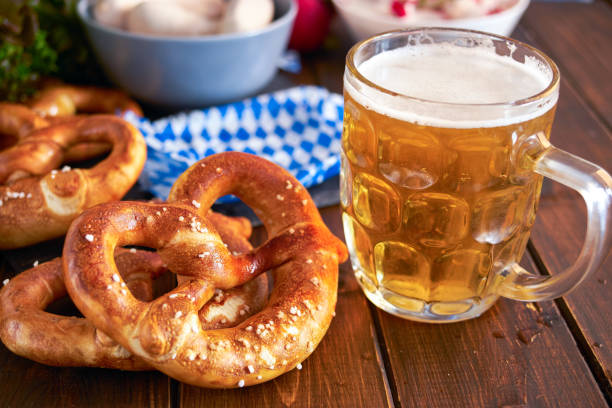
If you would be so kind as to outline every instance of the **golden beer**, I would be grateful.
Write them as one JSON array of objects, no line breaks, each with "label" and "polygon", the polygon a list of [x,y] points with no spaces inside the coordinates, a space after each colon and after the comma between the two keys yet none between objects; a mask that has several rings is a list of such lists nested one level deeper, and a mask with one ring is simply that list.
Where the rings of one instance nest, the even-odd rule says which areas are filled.
[{"label": "golden beer", "polygon": [[[498,298],[494,288],[505,278],[507,266],[521,260],[533,224],[543,177],[519,166],[519,146],[527,137],[543,132],[548,139],[554,115],[556,98],[547,106],[534,109],[528,114],[510,118],[474,120],[457,120],[457,127],[453,126],[453,118],[438,123],[427,116],[404,115],[402,108],[388,103],[394,96],[378,101],[374,92],[364,95],[348,69],[345,78],[344,127],[342,141],[341,199],[344,229],[354,271],[365,293],[375,304],[392,313],[419,320],[441,320],[472,317],[469,310],[485,310]],[[382,87],[394,87],[394,81],[403,81],[397,68],[405,56],[382,57],[372,72],[384,78]],[[380,74],[385,67],[391,67],[388,74]],[[474,96],[467,95],[471,105]],[[433,108],[432,118],[439,112]]]}]

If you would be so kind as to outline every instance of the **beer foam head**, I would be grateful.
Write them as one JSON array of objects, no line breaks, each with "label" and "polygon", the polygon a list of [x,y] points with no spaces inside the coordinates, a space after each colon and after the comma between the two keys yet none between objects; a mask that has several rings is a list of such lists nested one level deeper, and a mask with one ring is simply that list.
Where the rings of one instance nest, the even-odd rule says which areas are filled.
[{"label": "beer foam head", "polygon": [[[552,80],[552,71],[536,58],[527,56],[523,64],[510,57],[496,54],[493,44],[489,47],[463,47],[448,43],[401,47],[380,53],[361,63],[357,68],[362,76],[381,87],[401,95],[431,102],[427,103],[414,102],[412,108],[398,102],[400,98],[384,96],[373,88],[348,86],[347,90],[359,103],[382,114],[399,119],[436,127],[486,127],[501,126],[527,120],[542,114],[554,106],[556,99],[528,112],[524,109],[518,116],[512,115],[511,108],[499,106],[486,106],[493,104],[507,104],[534,96],[546,89]],[[479,107],[441,106],[442,104],[467,105],[482,105]]]}]

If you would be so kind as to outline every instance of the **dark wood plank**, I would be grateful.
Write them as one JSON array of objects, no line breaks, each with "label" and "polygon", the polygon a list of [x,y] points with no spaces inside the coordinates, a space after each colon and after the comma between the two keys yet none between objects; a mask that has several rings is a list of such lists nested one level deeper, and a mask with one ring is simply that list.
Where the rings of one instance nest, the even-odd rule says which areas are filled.
[{"label": "dark wood plank", "polygon": [[[166,376],[158,372],[126,372],[115,370],[84,368],[61,368],[45,366],[15,355],[0,342],[0,407],[107,407],[111,406],[156,407],[169,407],[171,403],[171,380]],[[2,266],[0,270],[0,281],[13,276],[17,273],[31,267],[34,261],[44,262],[61,255],[63,244],[63,237],[28,247],[14,250],[1,252]],[[78,312],[69,299],[50,305],[54,312],[66,315],[78,315]],[[167,275],[155,282],[156,289],[163,291],[170,283],[171,277]],[[140,199],[147,198],[147,194],[135,187],[128,194],[130,199]]]},{"label": "dark wood plank", "polygon": [[[607,260],[600,269],[573,292],[558,301],[580,346],[590,362],[600,384],[605,390],[608,401],[612,400],[612,329],[609,323],[612,319],[612,300],[607,282],[612,282],[612,257],[608,256]],[[573,263],[581,249],[585,232],[586,212],[583,200],[577,193],[559,184],[545,181],[543,188],[536,222],[533,229],[531,238],[546,270],[553,274],[561,271]],[[580,81],[577,89],[572,81],[562,79],[561,94],[551,136],[552,143],[557,147],[600,165],[610,173],[612,169],[612,133],[609,129],[609,124],[604,123],[584,98],[585,92]],[[554,20],[555,12],[532,23],[522,22],[519,38],[526,40],[545,52],[549,52],[540,35],[532,36],[532,25],[553,26],[560,23]],[[569,25],[565,29],[577,37],[589,38],[596,29],[592,28],[582,32],[579,25]],[[608,98],[610,94],[602,84],[600,89],[590,90],[592,94],[599,92],[601,97]],[[573,58],[571,54],[562,56],[559,65],[563,67],[566,61]],[[599,77],[600,82],[609,82],[609,77]],[[593,7],[608,6],[596,2]],[[612,62],[608,53],[608,65]]]},{"label": "dark wood plank", "polygon": [[[411,322],[379,311],[378,316],[384,336],[401,407],[548,407],[557,406],[604,407],[606,403],[588,367],[579,352],[568,329],[553,302],[544,302],[537,304],[500,300],[493,308],[477,319],[458,323],[439,325]],[[533,264],[526,265],[533,270]]]},{"label": "dark wood plank", "polygon": [[[273,407],[280,406],[303,407],[379,407],[390,406],[390,399],[385,382],[384,368],[377,350],[375,332],[367,303],[353,276],[349,263],[344,263],[340,269],[339,292],[336,314],[328,332],[316,350],[303,364],[303,370],[294,370],[272,381],[260,385],[238,390],[208,390],[184,385],[180,386],[180,404],[184,407],[202,406],[213,407]],[[339,210],[335,207],[322,211],[325,222],[337,236],[343,237]],[[255,233],[261,239],[264,233],[259,229]]]},{"label": "dark wood plank", "polygon": [[580,95],[606,124],[608,128],[612,128],[612,80],[612,20],[612,4],[604,0],[596,0],[590,4],[568,2],[561,4],[553,2],[532,2],[522,19],[521,26],[525,28],[531,36],[537,39],[540,48],[556,61],[560,68],[562,76],[576,88],[580,90]]},{"label": "dark wood plank", "polygon": [[[572,264],[580,251],[584,239],[586,218],[585,207],[582,199],[578,194],[563,186],[547,182],[544,186],[537,219],[532,232],[532,240],[547,269],[553,274],[561,271]],[[608,257],[602,268],[575,290],[563,299],[566,304],[582,335],[586,346],[595,358],[602,371],[608,394],[612,397],[612,329],[610,325],[612,318],[612,300],[607,282],[612,282],[612,257]],[[560,102],[556,122],[553,128],[552,137],[556,146],[603,166],[608,172],[612,172],[612,142],[603,127],[593,123],[593,118],[570,97],[576,91],[565,86],[564,97]]]},{"label": "dark wood plank", "polygon": [[46,407],[98,407],[102,408],[113,407],[170,407],[170,382],[167,377],[157,372],[137,373],[98,369],[70,368],[57,368],[44,366],[16,356],[0,344],[0,406],[29,408]]}]

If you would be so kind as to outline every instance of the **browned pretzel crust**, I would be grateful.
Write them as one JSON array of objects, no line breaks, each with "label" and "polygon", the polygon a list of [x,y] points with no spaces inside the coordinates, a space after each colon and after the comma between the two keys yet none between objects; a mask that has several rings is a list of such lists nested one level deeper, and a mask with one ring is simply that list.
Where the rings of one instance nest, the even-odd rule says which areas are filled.
[{"label": "browned pretzel crust", "polygon": [[[314,351],[330,324],[337,297],[338,263],[347,259],[346,248],[326,227],[308,193],[291,175],[276,165],[251,155],[233,152],[215,155],[196,163],[179,178],[171,192],[168,204],[111,203],[86,211],[72,225],[67,235],[63,255],[65,279],[68,291],[82,313],[111,337],[156,368],[181,381],[203,387],[228,388],[254,384],[269,380],[294,368]],[[109,259],[115,247],[130,244],[154,247],[173,272],[193,278],[152,302],[143,302],[119,290],[120,282],[112,281],[117,272]],[[227,289],[243,283],[270,267],[274,269],[274,286],[268,306],[236,327],[219,330],[204,330],[198,317],[199,310],[214,294],[215,288]],[[245,255],[233,254],[224,247],[216,232],[205,217],[214,201],[225,194],[235,194],[253,208],[264,224],[270,238],[264,245]]]},{"label": "browned pretzel crust", "polygon": [[[114,116],[97,115],[71,123],[64,123],[36,130],[16,145],[0,153],[0,249],[17,248],[63,235],[73,219],[85,209],[100,203],[120,199],[137,180],[146,160],[146,145],[140,132],[127,122]],[[64,151],[82,141],[106,142],[112,144],[113,148],[109,156],[91,169],[71,169],[67,166],[57,171],[64,159]]]},{"label": "browned pretzel crust", "polygon": [[39,92],[35,99],[30,102],[30,106],[35,112],[44,117],[49,116],[59,116],[74,115],[78,113],[103,113],[114,114],[118,112],[132,111],[139,116],[143,116],[140,106],[134,101],[124,92],[118,90],[87,86],[61,85],[54,85],[46,88]]},{"label": "browned pretzel crust", "polygon": [[[25,271],[13,278],[0,292],[0,340],[14,353],[40,363],[56,366],[84,366],[136,370],[151,369],[150,367],[96,328],[85,318],[62,316],[43,311],[50,303],[67,295],[63,279],[61,259],[57,258]],[[115,259],[117,268],[125,283],[124,290],[129,291],[137,298],[147,302],[152,299],[152,279],[166,271],[159,256],[152,252],[118,249]]]},{"label": "browned pretzel crust", "polygon": [[15,135],[19,139],[25,136],[34,130],[39,128],[48,126],[48,121],[37,114],[26,106],[17,104],[7,103],[0,103],[0,134],[5,135]]},{"label": "browned pretzel crust", "polygon": [[[72,121],[78,113],[98,114],[102,113],[111,114],[122,112],[131,111],[139,116],[144,116],[140,106],[124,92],[119,90],[87,86],[62,85],[54,84],[43,89],[30,103],[32,110],[53,124],[65,121]],[[70,162],[84,160],[98,156],[110,150],[110,145],[103,143],[88,142],[73,146],[65,155],[65,161]]]},{"label": "browned pretzel crust", "polygon": [[[52,117],[51,116],[44,118],[29,108],[23,105],[6,103],[0,103],[0,151],[15,145],[22,139],[26,137],[35,130],[61,123],[72,123],[85,117],[81,115]],[[107,143],[85,142],[76,145],[67,150],[64,155],[64,161],[69,162],[80,161],[85,160],[99,156],[109,151],[112,146]]]},{"label": "browned pretzel crust", "polygon": [[[82,161],[94,158],[101,156],[111,150],[112,146],[111,144],[102,142],[82,142],[70,147],[64,154],[64,162],[71,163]],[[87,118],[90,115],[72,115],[68,116],[59,116],[53,117],[49,116],[45,118],[49,123],[49,126],[61,124],[73,124],[80,120]]]},{"label": "browned pretzel crust", "polygon": [[[215,329],[233,327],[242,322],[255,313],[259,312],[267,303],[269,291],[269,282],[266,274],[263,274],[241,286],[227,290],[218,290],[199,312],[200,321],[204,329]],[[245,254],[251,251],[252,247],[248,240],[252,232],[252,227],[248,219],[241,217],[230,217],[211,211],[206,217],[218,232],[224,244],[228,246],[229,251],[239,254]],[[178,275],[179,285],[190,278]]]},{"label": "browned pretzel crust", "polygon": [[49,125],[48,121],[40,116],[30,109],[23,105],[7,103],[0,103],[0,151],[16,144],[19,140],[35,130]]}]

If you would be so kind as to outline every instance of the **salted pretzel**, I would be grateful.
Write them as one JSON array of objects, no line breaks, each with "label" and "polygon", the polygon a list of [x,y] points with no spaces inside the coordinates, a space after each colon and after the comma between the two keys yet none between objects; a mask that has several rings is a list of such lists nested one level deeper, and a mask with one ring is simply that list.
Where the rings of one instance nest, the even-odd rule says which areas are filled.
[{"label": "salted pretzel", "polygon": [[53,85],[47,87],[40,91],[30,103],[31,108],[37,113],[43,117],[52,116],[59,116],[74,115],[78,113],[103,113],[114,114],[118,112],[132,111],[139,116],[143,116],[140,106],[134,101],[123,91],[112,89],[107,89],[89,86],[59,85]]},{"label": "salted pretzel", "polygon": [[[63,281],[61,258],[55,258],[23,272],[10,280],[0,292],[0,340],[14,353],[40,363],[55,366],[82,366],[112,368],[127,370],[138,370],[151,369],[149,366],[92,325],[87,319],[57,315],[43,311],[49,304],[67,295]],[[164,272],[163,261],[153,252],[118,249],[115,259],[117,268],[125,283],[122,290],[129,291],[137,298],[147,302],[153,298],[152,279]]]},{"label": "salted pretzel", "polygon": [[[48,120],[50,124],[54,124],[75,119],[75,115],[84,113],[91,114],[113,114],[130,111],[139,116],[144,116],[140,106],[124,92],[116,89],[108,89],[90,86],[80,86],[60,84],[53,84],[40,91],[30,103],[32,110]],[[83,160],[100,155],[110,150],[110,145],[103,143],[82,143],[71,148],[66,154],[66,161],[70,162]]]},{"label": "salted pretzel", "polygon": [[[338,263],[347,259],[346,247],[326,227],[308,193],[291,175],[276,165],[252,155],[231,152],[211,156],[193,165],[174,184],[167,204],[118,202],[105,204],[84,212],[71,226],[66,238],[63,254],[65,279],[68,292],[80,311],[109,336],[154,367],[183,382],[204,387],[223,388],[240,387],[267,381],[296,367],[312,353],[324,335],[331,321],[337,297]],[[172,272],[192,278],[152,302],[143,302],[120,290],[121,279],[115,283],[116,269],[108,260],[115,246],[142,245],[155,248]],[[235,327],[218,330],[204,330],[198,317],[199,310],[215,293],[215,289],[228,289],[241,284],[273,267],[274,286],[266,308]],[[263,223],[270,238],[261,246],[246,254],[231,254],[205,217],[214,201],[225,194],[235,194],[253,209]]]},{"label": "salted pretzel", "polygon": [[[17,248],[60,236],[66,232],[71,221],[85,209],[104,202],[120,199],[137,180],[146,160],[146,146],[143,138],[137,129],[120,118],[106,115],[97,115],[72,123],[65,123],[36,130],[16,145],[0,153],[0,249]],[[83,141],[106,142],[113,145],[110,155],[91,169],[71,169],[67,166],[57,170],[64,161],[64,152],[72,146]]]},{"label": "salted pretzel", "polygon": [[[119,345],[84,318],[62,316],[43,311],[50,303],[67,295],[63,279],[61,259],[57,258],[25,271],[10,280],[0,292],[0,339],[10,350],[19,355],[44,364],[56,366],[82,366],[112,368],[124,370],[151,370],[150,366]],[[262,308],[267,298],[267,275],[261,275],[256,279],[251,281],[241,287],[217,293],[200,311],[203,326],[209,329],[234,326]],[[167,270],[156,253],[139,250],[118,248],[115,254],[115,264],[125,283],[123,290],[129,291],[138,299],[149,302],[153,297],[152,281]],[[251,249],[248,239],[252,230],[247,219],[228,217],[212,212],[208,217],[214,225],[218,227],[223,240],[232,251],[247,252]]]}]

